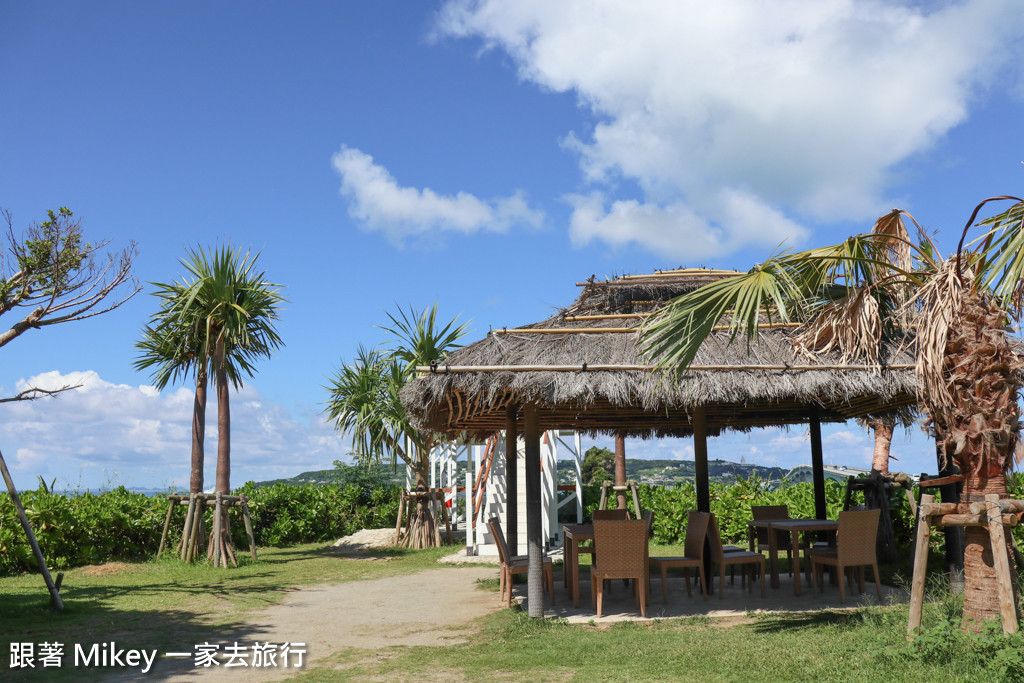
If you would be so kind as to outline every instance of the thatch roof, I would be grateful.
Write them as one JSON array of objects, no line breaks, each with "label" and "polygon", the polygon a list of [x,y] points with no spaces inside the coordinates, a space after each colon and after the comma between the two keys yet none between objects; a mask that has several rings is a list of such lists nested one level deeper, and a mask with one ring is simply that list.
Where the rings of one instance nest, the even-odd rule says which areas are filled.
[{"label": "thatch roof", "polygon": [[692,433],[692,407],[704,406],[709,435],[727,429],[806,423],[813,407],[822,421],[836,421],[906,409],[916,403],[912,355],[890,349],[882,354],[882,371],[856,363],[844,363],[836,356],[813,361],[797,355],[789,339],[796,331],[793,327],[766,326],[750,346],[739,336],[731,343],[728,331],[716,331],[707,339],[684,378],[674,383],[651,371],[651,360],[639,353],[635,331],[650,312],[677,296],[722,277],[730,277],[730,272],[693,269],[615,278],[607,281],[580,283],[583,291],[572,305],[544,321],[521,328],[493,330],[488,336],[451,354],[442,365],[410,382],[401,393],[402,402],[418,427],[449,433],[465,431],[479,436],[504,429],[507,406],[536,402],[543,428],[609,433],[623,430],[629,436],[684,436]]}]

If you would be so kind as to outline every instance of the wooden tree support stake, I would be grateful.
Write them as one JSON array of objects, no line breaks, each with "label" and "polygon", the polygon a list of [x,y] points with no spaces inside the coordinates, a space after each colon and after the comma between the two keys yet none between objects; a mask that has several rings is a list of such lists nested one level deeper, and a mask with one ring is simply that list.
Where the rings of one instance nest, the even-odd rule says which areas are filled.
[{"label": "wooden tree support stake", "polygon": [[50,574],[40,547],[37,541],[3,457],[0,451],[0,470],[7,487],[22,527],[26,534],[35,559],[39,567],[50,595],[50,605],[56,612],[63,612],[64,606],[59,593],[59,588],[54,582]]},{"label": "wooden tree support stake", "polygon": [[243,514],[243,519],[250,547],[251,556],[254,563],[257,561],[257,553],[252,525],[246,497],[242,496],[239,502],[239,505]]},{"label": "wooden tree support stake", "polygon": [[995,494],[985,495],[985,501],[970,504],[971,514],[948,513],[950,504],[936,505],[932,495],[924,494],[918,507],[919,512],[908,625],[908,640],[918,634],[921,626],[927,563],[928,542],[931,526],[985,526],[989,532],[994,572],[995,570],[1003,633],[1016,633],[1019,628],[1007,548],[1006,527],[1016,526],[1018,519],[1015,511],[1024,510],[1024,501],[1002,500]]}]

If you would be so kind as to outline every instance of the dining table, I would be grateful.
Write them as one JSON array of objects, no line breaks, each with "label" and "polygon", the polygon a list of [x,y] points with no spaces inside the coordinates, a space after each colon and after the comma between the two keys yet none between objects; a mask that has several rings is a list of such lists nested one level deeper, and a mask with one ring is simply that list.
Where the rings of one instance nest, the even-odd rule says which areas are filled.
[{"label": "dining table", "polygon": [[580,597],[579,599],[580,584],[578,567],[579,563],[578,559],[580,543],[587,540],[594,541],[594,524],[590,524],[577,524],[563,525],[564,574],[563,581],[572,598],[574,607],[579,607]]},{"label": "dining table", "polygon": [[763,528],[768,530],[769,544],[769,562],[771,569],[771,586],[775,588],[779,587],[777,533],[788,533],[792,535],[794,590],[796,595],[801,595],[801,583],[800,534],[825,531],[834,532],[838,530],[838,521],[834,520],[804,519],[766,519],[748,521],[748,528],[752,539],[755,528]]}]

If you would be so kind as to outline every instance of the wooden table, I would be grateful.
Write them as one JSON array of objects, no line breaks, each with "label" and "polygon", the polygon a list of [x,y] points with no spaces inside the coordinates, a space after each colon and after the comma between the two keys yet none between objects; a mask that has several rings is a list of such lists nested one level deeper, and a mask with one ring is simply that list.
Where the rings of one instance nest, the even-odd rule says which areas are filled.
[{"label": "wooden table", "polygon": [[754,552],[756,549],[756,529],[760,528],[767,530],[769,539],[769,564],[771,572],[770,585],[774,588],[779,588],[778,557],[778,544],[776,534],[772,529],[772,522],[781,521],[786,521],[781,518],[779,519],[768,519],[752,520],[748,522],[749,551]]},{"label": "wooden table", "polygon": [[780,520],[762,520],[768,524],[770,543],[770,555],[772,560],[773,582],[773,587],[778,587],[778,578],[775,564],[777,560],[778,551],[775,538],[775,532],[788,532],[792,534],[792,550],[795,565],[793,569],[795,595],[801,595],[800,574],[800,550],[799,534],[820,531],[838,531],[838,521],[834,520],[800,519]]},{"label": "wooden table", "polygon": [[566,525],[562,526],[563,536],[564,568],[564,583],[572,597],[574,607],[579,607],[579,593],[578,556],[579,544],[582,540],[594,540],[594,524],[579,524],[577,525]]}]

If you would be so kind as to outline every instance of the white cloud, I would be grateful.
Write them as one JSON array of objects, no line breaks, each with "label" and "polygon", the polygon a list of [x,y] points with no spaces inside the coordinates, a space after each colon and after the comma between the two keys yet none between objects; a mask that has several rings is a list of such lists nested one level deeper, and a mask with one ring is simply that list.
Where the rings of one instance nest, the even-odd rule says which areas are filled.
[{"label": "white cloud", "polygon": [[367,229],[383,233],[394,243],[401,244],[408,238],[441,232],[452,232],[469,234],[481,231],[504,232],[514,225],[538,227],[543,223],[543,213],[529,207],[521,193],[485,201],[463,191],[453,195],[441,195],[428,188],[401,187],[392,175],[369,155],[357,149],[342,146],[341,150],[333,156],[332,163],[341,177],[341,194],[349,200],[349,213]]},{"label": "white cloud", "polygon": [[772,249],[787,241],[802,239],[806,233],[804,229],[749,193],[730,190],[720,190],[719,219],[717,224],[711,223],[684,203],[678,202],[665,206],[631,200],[614,202],[606,212],[602,195],[596,192],[586,196],[573,195],[567,199],[574,208],[570,224],[570,235],[574,245],[581,246],[596,238],[617,247],[635,244],[649,248],[667,257],[693,262],[732,253],[742,247],[759,246]]},{"label": "white cloud", "polygon": [[[81,388],[60,394],[57,398],[0,405],[0,445],[16,454],[9,464],[19,487],[35,486],[36,475],[58,479],[58,486],[91,487],[122,483],[128,486],[157,488],[188,485],[191,448],[192,391],[182,388],[161,393],[150,387],[108,383],[92,371],[68,373],[49,372],[16,382],[18,391],[31,386],[49,388],[82,383]],[[307,470],[331,468],[334,459],[341,459],[348,451],[340,435],[314,411],[297,417],[264,399],[250,384],[232,394],[232,484],[293,476]],[[217,444],[215,391],[210,393],[207,415],[205,486],[213,487]]]},{"label": "white cloud", "polygon": [[444,36],[474,37],[513,56],[522,79],[556,92],[572,92],[597,121],[582,137],[569,133],[564,144],[577,152],[587,181],[612,185],[620,178],[636,182],[643,192],[643,202],[615,201],[607,212],[595,198],[574,197],[573,237],[579,244],[595,238],[617,245],[634,242],[657,252],[680,240],[695,241],[697,255],[722,255],[756,238],[763,243],[785,237],[799,241],[807,232],[798,225],[799,218],[829,221],[873,218],[891,206],[884,194],[895,166],[932,146],[967,117],[972,98],[1021,59],[1019,38],[1024,30],[1017,0],[971,0],[929,3],[882,0],[734,0],[728,3],[597,0],[452,0],[443,8],[436,32]]}]

